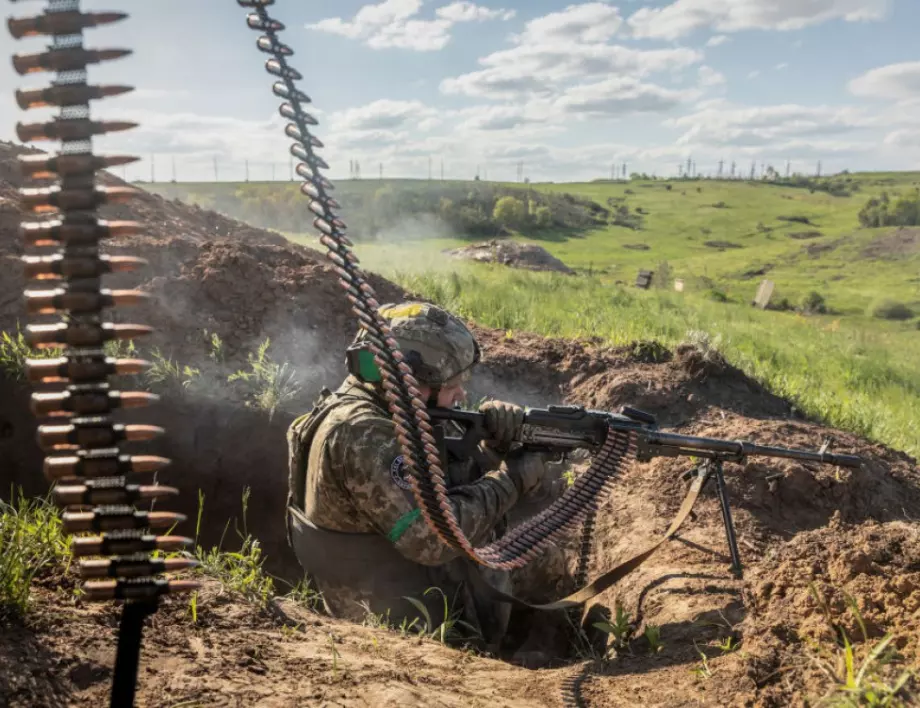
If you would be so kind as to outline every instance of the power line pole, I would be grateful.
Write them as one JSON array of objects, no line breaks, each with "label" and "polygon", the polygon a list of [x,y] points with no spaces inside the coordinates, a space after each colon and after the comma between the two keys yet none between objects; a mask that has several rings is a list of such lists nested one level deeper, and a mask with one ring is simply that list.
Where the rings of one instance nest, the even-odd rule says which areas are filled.
[{"label": "power line pole", "polygon": [[440,178],[443,183],[444,180],[444,166],[443,159],[441,159],[440,162]]},{"label": "power line pole", "polygon": [[150,182],[153,183],[155,182],[155,157],[152,153],[151,156],[151,173]]},{"label": "power line pole", "polygon": [[428,181],[430,184],[432,177],[432,160],[430,156],[428,158]]},{"label": "power line pole", "polygon": [[382,182],[383,179],[383,162],[379,163],[379,178]]},{"label": "power line pole", "polygon": [[248,159],[246,160],[245,161],[245,182],[248,183],[249,181],[249,163]]},{"label": "power line pole", "polygon": [[177,182],[176,165],[175,156],[172,156],[172,180],[174,183]]},{"label": "power line pole", "polygon": [[718,179],[722,180],[723,174],[724,160],[722,159],[721,158],[718,164]]},{"label": "power line pole", "polygon": [[213,166],[215,179],[215,183],[219,181],[219,177],[218,166],[217,158],[216,155],[213,159]]},{"label": "power line pole", "polygon": [[272,162],[271,167],[271,173],[272,177],[271,178],[273,183],[275,180],[275,164],[276,163]]},{"label": "power line pole", "polygon": [[736,168],[737,166],[735,161],[732,161],[731,166],[731,171],[730,175],[732,180],[736,179],[735,178],[736,172]]},{"label": "power line pole", "polygon": [[819,160],[817,164],[817,168],[816,177],[820,177],[821,176],[822,164],[820,160]]}]

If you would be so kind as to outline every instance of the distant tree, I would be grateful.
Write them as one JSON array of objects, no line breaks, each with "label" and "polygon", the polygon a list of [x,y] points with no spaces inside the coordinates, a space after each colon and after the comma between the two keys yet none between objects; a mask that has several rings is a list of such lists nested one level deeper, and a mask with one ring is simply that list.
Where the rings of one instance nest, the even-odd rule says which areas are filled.
[{"label": "distant tree", "polygon": [[503,196],[496,203],[493,212],[493,219],[499,224],[508,228],[518,228],[524,224],[526,218],[527,212],[526,206],[522,200],[511,196]]}]

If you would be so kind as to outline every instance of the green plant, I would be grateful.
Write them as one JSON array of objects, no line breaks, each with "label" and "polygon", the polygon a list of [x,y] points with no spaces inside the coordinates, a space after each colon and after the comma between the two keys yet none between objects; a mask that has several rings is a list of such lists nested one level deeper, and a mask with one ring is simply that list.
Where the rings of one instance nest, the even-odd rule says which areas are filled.
[{"label": "green plant", "polygon": [[461,627],[475,633],[476,629],[464,621],[458,619],[449,609],[447,596],[439,587],[430,587],[423,592],[426,596],[431,592],[436,591],[440,593],[442,597],[444,614],[444,620],[437,625],[433,623],[429,610],[421,600],[413,597],[404,596],[421,614],[424,619],[419,625],[417,630],[420,635],[435,639],[445,645],[449,639],[459,638],[461,636],[456,628]]},{"label": "green plant", "polygon": [[630,620],[630,615],[618,599],[615,608],[615,615],[614,622],[597,622],[593,624],[594,627],[611,635],[614,637],[614,647],[618,649],[622,649],[626,647],[629,638],[633,630]]},{"label": "green plant", "polygon": [[903,303],[888,299],[881,299],[872,303],[869,308],[869,315],[876,318],[890,320],[908,320],[913,318],[915,313],[909,306]]},{"label": "green plant", "polygon": [[801,299],[800,311],[806,314],[824,314],[828,312],[824,296],[816,291],[812,290]]},{"label": "green plant", "polygon": [[697,647],[697,651],[701,658],[701,663],[691,669],[691,672],[695,674],[698,679],[707,679],[711,678],[714,672],[709,665],[707,655]]},{"label": "green plant", "polygon": [[643,635],[649,644],[650,653],[656,654],[662,651],[665,646],[661,640],[660,626],[649,624],[651,625],[647,625]]},{"label": "green plant", "polygon": [[62,522],[57,508],[46,498],[31,499],[25,497],[20,489],[17,494],[11,494],[11,502],[0,500],[0,612],[11,611],[22,614],[28,611],[32,579],[39,573],[61,563],[67,568],[71,559],[68,538],[62,530]]},{"label": "green plant", "polygon": [[[247,533],[246,520],[250,490],[247,486],[243,493],[242,505],[243,509],[243,531],[236,529],[241,541],[240,551],[231,552],[222,550],[224,540],[223,535],[219,544],[207,551],[196,543],[195,556],[200,562],[199,571],[218,579],[224,586],[263,607],[267,606],[274,596],[274,581],[262,568],[264,562],[260,542]],[[198,522],[196,526],[196,540],[199,530],[204,496],[199,490],[199,505]]]},{"label": "green plant", "polygon": [[190,389],[200,377],[200,370],[188,365],[183,366],[163,355],[159,348],[155,348],[151,353],[152,365],[145,373],[145,377],[148,383],[170,387],[178,386],[183,389]]},{"label": "green plant", "polygon": [[228,377],[228,382],[245,381],[248,385],[246,405],[268,412],[270,419],[284,403],[293,399],[300,393],[301,383],[297,380],[294,370],[288,363],[280,364],[272,362],[267,353],[271,341],[267,337],[253,356],[251,352],[248,356],[249,371],[239,370]]},{"label": "green plant", "polygon": [[62,355],[63,350],[55,348],[47,349],[32,349],[27,342],[17,321],[16,335],[4,331],[0,333],[0,370],[9,378],[15,381],[25,381],[27,359],[40,359],[55,358]]}]

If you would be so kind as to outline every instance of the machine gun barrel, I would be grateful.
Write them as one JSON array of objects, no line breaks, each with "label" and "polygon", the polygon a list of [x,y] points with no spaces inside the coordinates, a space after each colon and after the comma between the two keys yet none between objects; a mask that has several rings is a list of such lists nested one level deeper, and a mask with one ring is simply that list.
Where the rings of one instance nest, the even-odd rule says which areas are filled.
[{"label": "machine gun barrel", "polygon": [[863,460],[856,456],[826,452],[824,449],[816,451],[760,445],[745,441],[690,436],[656,431],[649,431],[644,433],[651,456],[679,456],[718,457],[726,461],[741,460],[747,457],[756,456],[774,457],[822,463],[851,468],[859,468]]}]

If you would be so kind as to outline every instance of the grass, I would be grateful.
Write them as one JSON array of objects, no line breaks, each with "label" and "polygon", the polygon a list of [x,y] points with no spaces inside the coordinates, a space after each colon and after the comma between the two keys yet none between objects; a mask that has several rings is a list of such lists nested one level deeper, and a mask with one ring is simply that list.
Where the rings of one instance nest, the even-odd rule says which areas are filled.
[{"label": "grass", "polygon": [[26,498],[20,490],[18,494],[12,493],[10,502],[0,500],[0,615],[11,612],[19,614],[25,614],[30,606],[30,589],[33,579],[44,570],[62,563],[69,564],[70,556],[68,537],[62,532],[62,524],[58,509],[46,498]]},{"label": "grass", "polygon": [[916,346],[917,331],[888,323],[859,323],[832,316],[805,316],[716,303],[699,294],[636,290],[612,286],[600,277],[574,279],[560,275],[467,266],[449,272],[419,273],[402,271],[392,276],[405,287],[483,325],[511,331],[531,331],[558,337],[599,337],[616,346],[650,338],[670,347],[689,339],[704,338],[730,362],[813,418],[920,456],[920,347]]}]

